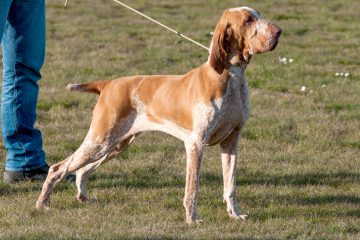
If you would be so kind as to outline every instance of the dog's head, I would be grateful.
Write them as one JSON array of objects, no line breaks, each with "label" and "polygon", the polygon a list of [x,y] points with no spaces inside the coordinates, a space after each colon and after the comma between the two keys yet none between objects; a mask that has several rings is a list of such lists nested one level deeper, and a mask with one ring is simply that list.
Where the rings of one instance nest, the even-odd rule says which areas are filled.
[{"label": "dog's head", "polygon": [[259,12],[247,7],[239,7],[225,10],[215,29],[210,48],[209,63],[220,75],[226,67],[230,65],[246,65],[249,61],[252,55],[259,53],[263,53],[268,51],[272,51],[277,45],[281,33],[281,29],[273,23],[261,18]]}]

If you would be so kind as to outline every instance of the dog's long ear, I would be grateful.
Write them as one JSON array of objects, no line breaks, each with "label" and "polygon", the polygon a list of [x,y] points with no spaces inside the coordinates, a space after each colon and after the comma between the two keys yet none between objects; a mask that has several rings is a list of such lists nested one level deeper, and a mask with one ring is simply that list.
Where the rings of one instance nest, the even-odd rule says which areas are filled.
[{"label": "dog's long ear", "polygon": [[232,35],[232,30],[229,23],[225,20],[221,20],[217,25],[214,32],[211,44],[209,61],[210,65],[213,69],[221,75],[227,63],[228,59],[228,55],[230,48],[230,42]]}]

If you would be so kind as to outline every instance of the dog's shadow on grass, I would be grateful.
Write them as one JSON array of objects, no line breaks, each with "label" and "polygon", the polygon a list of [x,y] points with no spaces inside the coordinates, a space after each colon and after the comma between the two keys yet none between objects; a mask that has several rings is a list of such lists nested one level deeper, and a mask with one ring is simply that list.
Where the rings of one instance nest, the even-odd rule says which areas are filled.
[{"label": "dog's shadow on grass", "polygon": [[[237,178],[237,186],[256,185],[289,186],[300,187],[311,185],[322,185],[336,187],[346,184],[356,183],[360,182],[360,174],[352,172],[322,173],[313,173],[274,175],[260,172],[250,173],[243,173],[239,172]],[[183,176],[168,175],[164,176],[155,171],[155,172],[150,169],[144,169],[146,170],[132,172],[131,174],[125,173],[99,173],[92,175],[90,179],[97,182],[94,187],[104,188],[119,186],[138,188],[183,187],[185,184],[185,180]],[[214,185],[222,184],[223,180],[221,175],[203,172],[200,177],[200,185]]]},{"label": "dog's shadow on grass", "polygon": [[[0,196],[6,196],[22,194],[31,193],[36,193],[40,194],[43,182],[35,181],[34,182],[28,181],[24,181],[26,182],[11,184],[6,184],[0,183]],[[56,187],[56,191],[65,192],[74,187],[70,183],[66,182],[61,182],[63,183],[59,183]]]},{"label": "dog's shadow on grass", "polygon": [[[123,234],[113,234],[116,235],[109,238],[105,238],[111,240],[116,240],[120,239],[125,240],[145,240],[143,239],[150,240],[167,240],[184,239],[182,238],[176,237],[172,237],[165,235],[158,234],[160,235],[153,234],[155,235],[153,236],[130,236]],[[99,239],[99,236],[86,237],[82,236],[72,237],[64,237],[64,238],[48,233],[36,233],[29,236],[29,234],[20,234],[19,238],[22,239],[79,239],[88,240]],[[259,238],[247,237],[237,237],[235,238],[231,237],[227,238],[225,237],[220,239],[227,240],[231,240],[235,239],[240,240],[254,240]],[[275,238],[273,238],[261,238],[265,240],[271,240]]]},{"label": "dog's shadow on grass", "polygon": [[[289,174],[283,175],[274,175],[258,172],[254,173],[247,173],[243,174],[239,173],[237,179],[237,186],[262,185],[299,187],[324,185],[325,186],[337,187],[348,184],[356,183],[360,183],[360,174],[352,172],[322,173]],[[117,187],[119,186],[131,188],[155,188],[170,187],[183,188],[185,184],[185,181],[182,176],[160,176],[149,171],[140,171],[142,172],[129,174],[115,173],[99,173],[91,177],[91,181],[93,181],[92,187],[103,189]],[[293,203],[309,205],[322,203],[321,204],[341,202],[346,203],[360,204],[360,197],[356,196],[334,195],[325,195],[308,198],[303,197],[300,199],[293,197],[288,201],[293,201]],[[217,186],[221,187],[223,181],[222,176],[205,172],[201,174],[200,184],[207,186]]]},{"label": "dog's shadow on grass", "polygon": [[239,185],[262,185],[285,186],[298,186],[300,187],[310,185],[325,185],[335,187],[346,184],[353,183],[358,183],[360,179],[360,173],[348,172],[326,173],[306,173],[278,175],[273,175],[260,172],[254,173],[247,173],[242,175],[241,173],[238,174],[237,183]]},{"label": "dog's shadow on grass", "polygon": [[[260,185],[283,186],[302,187],[312,185],[316,186],[321,185],[335,187],[348,184],[356,183],[360,183],[360,174],[352,172],[322,173],[314,173],[274,175],[258,172],[253,173],[239,173],[237,179],[237,184],[239,187],[243,186]],[[161,175],[157,172],[148,170],[138,171],[130,173],[97,173],[91,176],[90,181],[90,189],[106,189],[119,187],[144,189],[147,188],[159,188],[168,187],[183,188],[185,184],[184,176],[176,175]],[[332,195],[328,195],[306,196],[274,196],[275,200],[289,204],[308,205],[342,203],[353,204],[360,204],[360,196],[340,194]],[[4,184],[0,184],[0,196],[13,195],[24,193],[36,192],[40,192],[41,188],[41,183],[26,183],[13,186]],[[222,176],[206,172],[202,172],[201,177],[200,184],[204,186],[216,186],[222,189]],[[60,183],[55,189],[56,192],[64,192],[74,188],[73,183]],[[354,213],[360,216],[360,212]]]}]

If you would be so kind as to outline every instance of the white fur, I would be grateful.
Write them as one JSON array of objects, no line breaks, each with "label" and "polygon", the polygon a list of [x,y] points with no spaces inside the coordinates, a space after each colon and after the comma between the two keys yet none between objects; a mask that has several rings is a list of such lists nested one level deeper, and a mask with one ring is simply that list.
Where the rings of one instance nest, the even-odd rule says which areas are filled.
[{"label": "white fur", "polygon": [[249,7],[243,6],[245,7],[241,7],[233,8],[229,9],[230,12],[240,11],[245,10],[249,12],[257,18],[258,18],[259,20],[260,16],[257,11],[256,11],[253,9]]},{"label": "white fur", "polygon": [[257,20],[256,27],[256,31],[259,33],[261,33],[265,35],[268,35],[269,30],[268,29],[268,24],[267,22],[263,20],[259,20],[258,22]]}]

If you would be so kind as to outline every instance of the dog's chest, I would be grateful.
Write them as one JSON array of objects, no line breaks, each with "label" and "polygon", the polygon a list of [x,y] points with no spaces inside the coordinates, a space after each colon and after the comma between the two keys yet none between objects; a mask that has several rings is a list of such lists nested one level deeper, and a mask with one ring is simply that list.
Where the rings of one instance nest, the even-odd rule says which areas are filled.
[{"label": "dog's chest", "polygon": [[242,69],[234,68],[230,70],[230,77],[226,91],[226,93],[220,98],[215,100],[211,105],[213,116],[212,121],[209,122],[208,133],[208,144],[215,144],[221,141],[225,138],[237,127],[242,127],[247,119],[248,118],[249,108],[248,90],[246,82],[244,78]]}]

